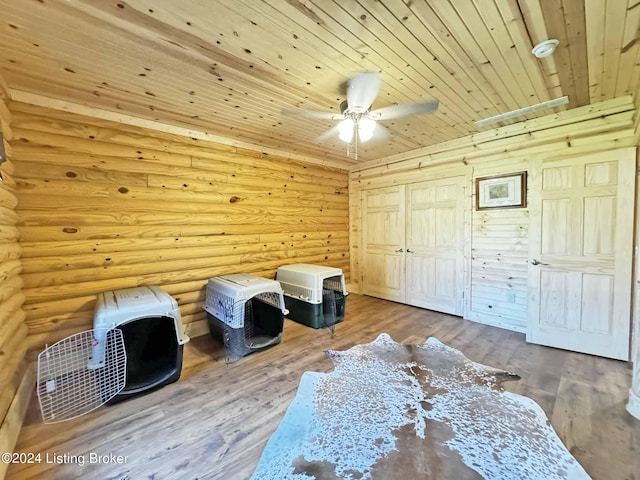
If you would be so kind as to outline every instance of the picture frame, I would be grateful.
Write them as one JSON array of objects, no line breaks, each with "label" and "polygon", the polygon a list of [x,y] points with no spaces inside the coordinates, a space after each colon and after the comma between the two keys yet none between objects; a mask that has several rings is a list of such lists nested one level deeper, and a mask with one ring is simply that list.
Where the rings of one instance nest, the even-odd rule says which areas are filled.
[{"label": "picture frame", "polygon": [[487,177],[476,178],[475,182],[476,204],[476,210],[518,208],[526,208],[526,203],[527,171],[519,172]]}]

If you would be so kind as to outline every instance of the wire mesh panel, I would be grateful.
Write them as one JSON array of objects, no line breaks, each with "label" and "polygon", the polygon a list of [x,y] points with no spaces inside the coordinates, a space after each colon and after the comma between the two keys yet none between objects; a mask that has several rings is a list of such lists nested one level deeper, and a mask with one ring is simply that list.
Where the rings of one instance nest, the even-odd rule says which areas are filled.
[{"label": "wire mesh panel", "polygon": [[336,323],[342,320],[344,316],[345,304],[345,292],[343,276],[336,276],[323,279],[323,306],[322,327],[329,327],[333,335]]},{"label": "wire mesh panel", "polygon": [[282,336],[284,316],[281,309],[281,295],[274,292],[267,292],[257,295],[245,303],[245,316],[244,331],[245,347],[252,349],[261,348],[270,345],[279,340],[281,334]]},{"label": "wire mesh panel", "polygon": [[207,291],[208,296],[207,301],[209,308],[205,308],[208,312],[213,314],[220,320],[232,328],[244,328],[245,320],[250,317],[247,310],[251,308],[250,303],[251,299],[258,299],[265,303],[281,310],[285,312],[284,300],[281,292],[264,292],[256,294],[249,299],[244,299],[235,301],[230,297],[215,291]]},{"label": "wire mesh panel", "polygon": [[285,294],[291,297],[298,298],[308,302],[317,301],[315,293],[313,288],[304,286],[297,285],[281,281],[280,283]]},{"label": "wire mesh panel", "polygon": [[282,294],[279,292],[263,292],[252,297],[280,310],[285,310],[283,300]]},{"label": "wire mesh panel", "polygon": [[341,293],[344,295],[346,291],[344,287],[344,278],[341,274],[340,276],[336,276],[325,278],[323,281],[323,289],[326,289]]},{"label": "wire mesh panel", "polygon": [[127,362],[123,334],[119,329],[111,329],[106,334],[104,365],[98,368],[90,368],[89,363],[96,341],[93,329],[70,336],[47,348],[38,357],[37,394],[44,423],[55,423],[72,419],[87,413],[103,405],[113,398],[125,388],[127,368]]},{"label": "wire mesh panel", "polygon": [[284,321],[284,314],[282,310],[283,301],[282,294],[275,292],[264,292],[246,300],[234,303],[234,316],[240,316],[243,327],[236,329],[223,325],[222,330],[224,344],[227,350],[227,359],[237,359],[248,354],[279,343],[282,336]]}]

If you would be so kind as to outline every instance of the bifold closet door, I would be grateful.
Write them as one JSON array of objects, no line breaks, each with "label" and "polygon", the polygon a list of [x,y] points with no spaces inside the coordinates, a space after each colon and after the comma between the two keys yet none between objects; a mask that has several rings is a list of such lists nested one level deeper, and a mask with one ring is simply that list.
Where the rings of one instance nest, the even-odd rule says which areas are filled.
[{"label": "bifold closet door", "polygon": [[363,293],[381,298],[405,303],[458,316],[463,314],[464,226],[465,176],[448,178],[364,191],[362,200],[363,210],[363,254],[362,259]]},{"label": "bifold closet door", "polygon": [[405,286],[404,264],[405,220],[405,208],[404,185],[364,191],[362,200],[363,212],[363,252],[362,261],[363,283],[363,293],[372,296],[395,301],[404,302]]},{"label": "bifold closet door", "polygon": [[405,250],[406,290],[405,303],[445,313],[456,315],[463,315],[464,227],[464,199],[465,177],[461,176],[406,185],[406,246]]}]

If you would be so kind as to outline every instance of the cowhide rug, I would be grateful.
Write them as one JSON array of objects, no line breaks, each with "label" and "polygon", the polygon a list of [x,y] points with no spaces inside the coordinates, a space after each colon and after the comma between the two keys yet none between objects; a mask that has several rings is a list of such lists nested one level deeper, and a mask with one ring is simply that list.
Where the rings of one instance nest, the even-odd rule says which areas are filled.
[{"label": "cowhide rug", "polygon": [[279,427],[268,442],[252,479],[303,480],[428,479],[461,480],[475,479],[514,480],[586,479],[590,478],[564,446],[550,425],[542,409],[531,399],[501,390],[501,384],[518,376],[470,361],[460,352],[430,337],[423,345],[405,345],[396,343],[386,334],[382,334],[373,343],[356,346],[344,352],[326,351],[336,368],[330,373],[304,372],[298,391]]}]

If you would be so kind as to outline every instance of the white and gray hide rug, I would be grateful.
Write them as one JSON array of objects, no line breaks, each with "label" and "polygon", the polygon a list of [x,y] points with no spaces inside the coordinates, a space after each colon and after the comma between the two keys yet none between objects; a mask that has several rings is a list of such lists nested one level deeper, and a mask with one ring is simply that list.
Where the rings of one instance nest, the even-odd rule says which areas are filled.
[{"label": "white and gray hide rug", "polygon": [[373,343],[356,346],[344,352],[326,351],[336,368],[330,373],[304,372],[297,393],[278,428],[268,442],[252,478],[256,480],[415,479],[468,480],[472,479],[517,480],[586,479],[590,478],[561,442],[541,408],[530,398],[504,391],[500,386],[504,381],[520,379],[516,375],[470,361],[459,351],[431,338],[421,345],[397,344],[388,334],[381,334]]}]

